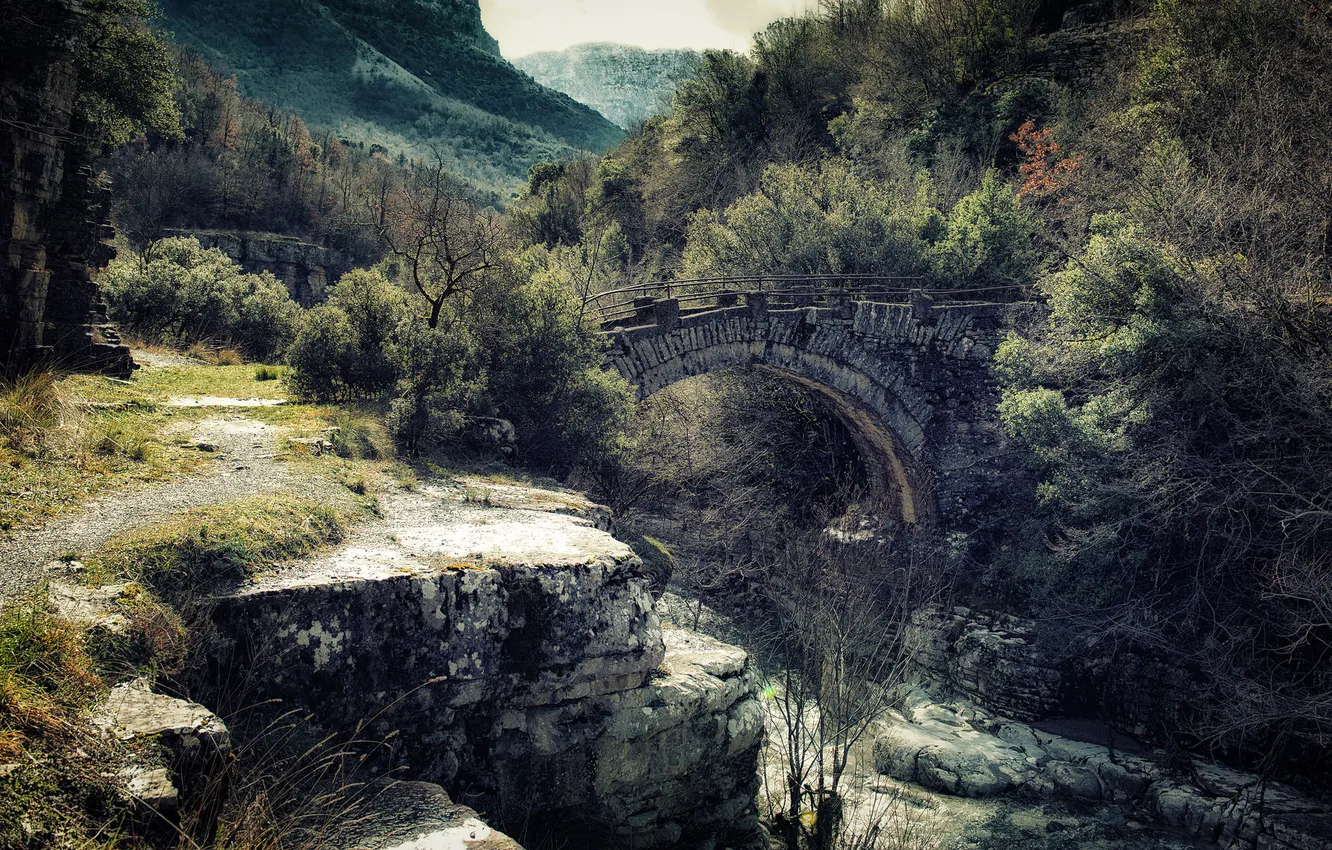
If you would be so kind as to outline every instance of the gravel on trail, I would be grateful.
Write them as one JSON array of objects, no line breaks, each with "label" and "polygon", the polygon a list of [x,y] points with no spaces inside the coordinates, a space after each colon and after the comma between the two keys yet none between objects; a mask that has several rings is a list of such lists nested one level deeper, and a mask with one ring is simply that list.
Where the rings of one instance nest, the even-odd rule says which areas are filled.
[{"label": "gravel on trail", "polygon": [[[200,449],[216,456],[219,469],[205,477],[184,479],[164,484],[142,485],[95,500],[75,512],[57,517],[35,531],[25,531],[8,540],[0,540],[0,605],[59,573],[65,565],[56,563],[64,554],[90,554],[117,532],[162,521],[191,508],[220,503],[242,496],[278,490],[291,485],[298,478],[286,465],[274,460],[279,429],[251,418],[221,417],[194,423],[188,438]],[[312,477],[309,486],[319,486]]]}]

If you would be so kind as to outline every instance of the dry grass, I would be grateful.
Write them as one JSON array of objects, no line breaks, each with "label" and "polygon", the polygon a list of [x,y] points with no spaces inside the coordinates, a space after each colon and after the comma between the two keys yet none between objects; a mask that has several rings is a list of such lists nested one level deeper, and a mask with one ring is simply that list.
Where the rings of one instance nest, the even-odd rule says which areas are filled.
[{"label": "dry grass", "polygon": [[62,378],[50,371],[29,373],[0,387],[0,531],[10,531],[25,523],[38,522],[122,482],[159,480],[169,475],[191,472],[202,460],[158,443],[157,433],[166,416],[125,383],[92,376]]},{"label": "dry grass", "polygon": [[343,458],[361,460],[377,460],[393,458],[394,446],[381,417],[376,412],[351,408],[337,408],[330,412],[328,419],[331,426],[328,439],[337,455]]},{"label": "dry grass", "polygon": [[206,343],[194,343],[187,349],[186,354],[213,366],[240,366],[244,364],[244,358],[236,348]]},{"label": "dry grass", "polygon": [[76,846],[87,847],[114,846],[128,813],[109,777],[129,755],[105,736],[92,729],[84,714],[106,690],[80,628],[47,612],[42,592],[12,602],[0,612],[0,760],[13,766],[0,777],[0,847]]},{"label": "dry grass", "polygon": [[53,371],[35,370],[23,374],[16,378],[0,381],[0,446],[14,452],[32,455],[40,454],[59,427],[64,406],[57,387],[58,377]]}]

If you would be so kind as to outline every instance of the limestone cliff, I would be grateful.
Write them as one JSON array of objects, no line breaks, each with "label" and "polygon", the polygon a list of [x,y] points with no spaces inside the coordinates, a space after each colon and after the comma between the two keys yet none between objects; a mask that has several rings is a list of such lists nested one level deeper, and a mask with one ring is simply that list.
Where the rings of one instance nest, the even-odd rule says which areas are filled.
[{"label": "limestone cliff", "polygon": [[213,618],[220,636],[210,663],[231,685],[243,670],[248,700],[279,699],[285,707],[303,707],[328,730],[349,730],[361,723],[373,738],[395,733],[392,760],[405,778],[439,783],[514,835],[548,833],[579,846],[689,847],[742,845],[756,831],[757,754],[763,734],[754,673],[744,652],[690,632],[661,629],[641,562],[628,548],[595,525],[602,514],[565,494],[525,499],[519,510],[436,487],[387,499],[393,538],[378,535],[318,561],[266,575],[217,601]]},{"label": "limestone cliff", "polygon": [[250,273],[270,272],[285,284],[292,299],[307,308],[325,301],[327,287],[352,268],[352,261],[347,255],[336,250],[302,241],[298,238],[274,234],[237,231],[214,231],[170,230],[165,236],[186,236],[196,239],[204,248],[217,248]]}]

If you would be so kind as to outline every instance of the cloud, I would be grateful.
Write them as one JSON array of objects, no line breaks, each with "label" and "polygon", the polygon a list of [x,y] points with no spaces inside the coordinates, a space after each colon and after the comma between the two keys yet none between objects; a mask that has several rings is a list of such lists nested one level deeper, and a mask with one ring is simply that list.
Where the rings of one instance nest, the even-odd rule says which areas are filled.
[{"label": "cloud", "polygon": [[779,18],[803,11],[809,4],[803,0],[704,0],[705,7],[718,26],[732,33],[747,35],[754,33]]}]

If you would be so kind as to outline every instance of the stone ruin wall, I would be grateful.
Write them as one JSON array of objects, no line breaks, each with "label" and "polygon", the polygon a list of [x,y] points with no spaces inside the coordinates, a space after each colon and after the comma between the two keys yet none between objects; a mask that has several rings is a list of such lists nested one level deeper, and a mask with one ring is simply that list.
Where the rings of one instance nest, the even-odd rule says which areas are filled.
[{"label": "stone ruin wall", "polygon": [[[33,32],[16,34],[0,63],[0,187],[0,229],[5,235],[0,273],[0,357],[10,368],[48,361],[64,368],[101,371],[126,377],[135,366],[111,324],[89,269],[105,263],[114,254],[104,241],[108,236],[109,191],[99,183],[92,166],[93,153],[74,114],[78,83],[70,37],[83,14],[79,0],[45,4],[17,27],[30,26]],[[45,31],[45,40],[32,34]]]},{"label": "stone ruin wall", "polygon": [[241,266],[248,273],[271,273],[285,284],[292,299],[307,309],[326,301],[327,287],[352,268],[351,259],[343,252],[302,241],[298,238],[274,234],[237,231],[198,231],[181,229],[169,231],[165,235],[195,238],[205,248],[216,248]]}]

